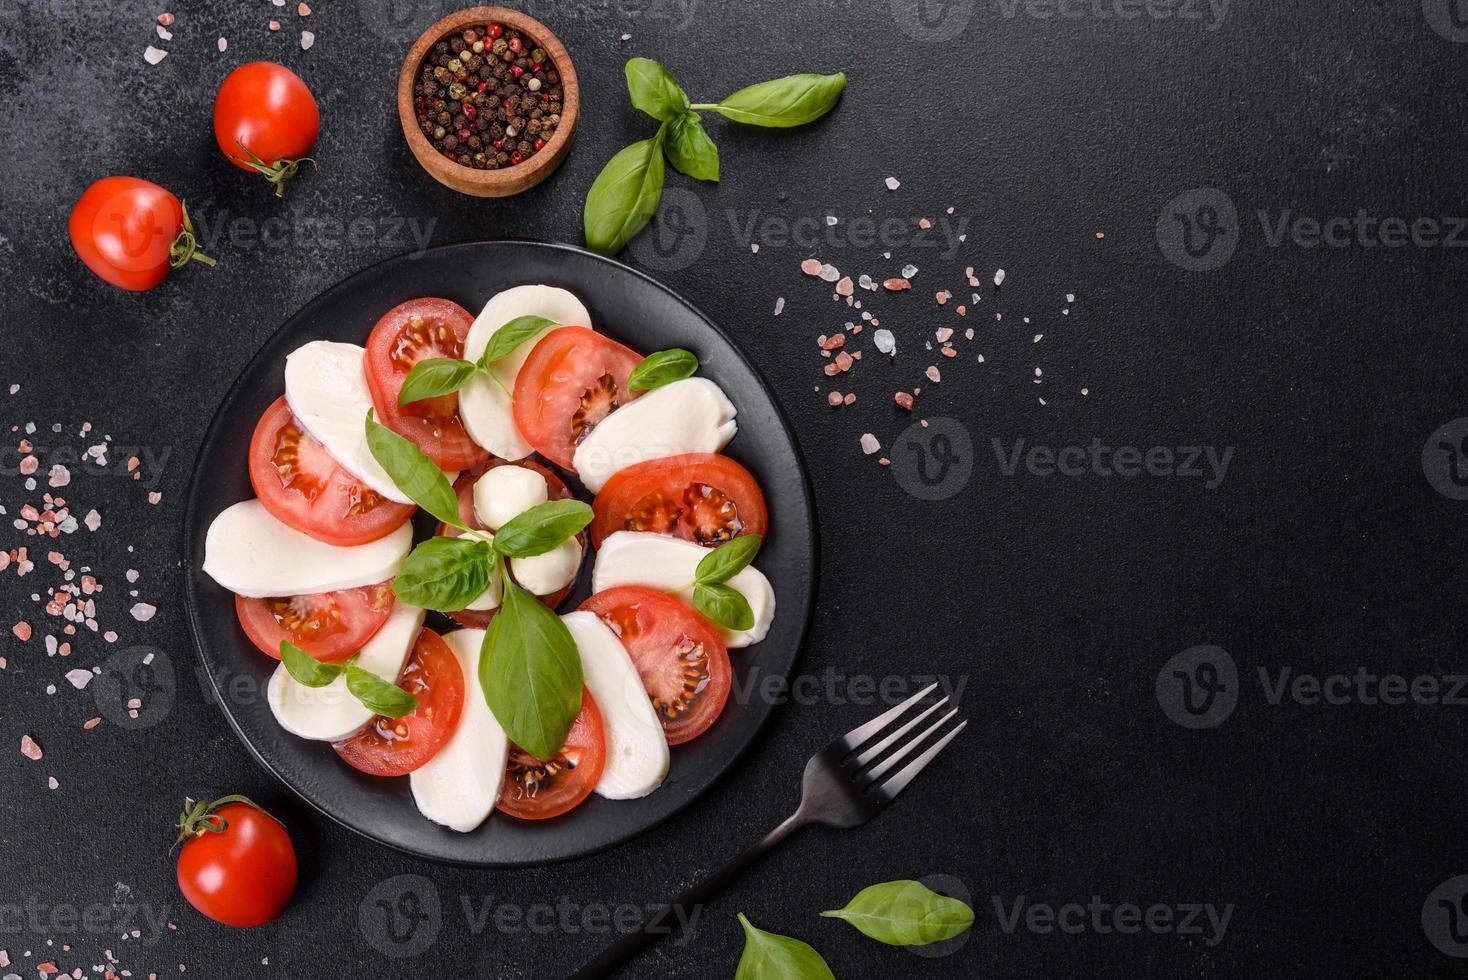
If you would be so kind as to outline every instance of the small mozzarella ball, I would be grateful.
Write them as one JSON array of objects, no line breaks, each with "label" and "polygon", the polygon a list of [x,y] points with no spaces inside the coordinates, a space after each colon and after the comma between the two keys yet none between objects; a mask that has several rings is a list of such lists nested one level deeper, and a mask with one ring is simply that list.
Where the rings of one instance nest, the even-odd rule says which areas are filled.
[{"label": "small mozzarella ball", "polygon": [[529,468],[513,465],[501,465],[490,469],[476,481],[473,491],[474,509],[481,523],[492,530],[497,530],[513,518],[533,507],[548,500],[548,484],[543,475]]},{"label": "small mozzarella ball", "polygon": [[517,557],[510,560],[513,576],[520,585],[535,595],[544,596],[552,594],[567,586],[575,579],[581,563],[582,549],[574,535],[544,554],[530,557]]}]

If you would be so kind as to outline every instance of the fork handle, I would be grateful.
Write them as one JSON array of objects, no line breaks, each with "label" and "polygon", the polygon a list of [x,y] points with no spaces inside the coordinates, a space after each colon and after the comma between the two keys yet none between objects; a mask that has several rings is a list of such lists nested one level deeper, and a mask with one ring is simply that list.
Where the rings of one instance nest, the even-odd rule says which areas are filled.
[{"label": "fork handle", "polygon": [[[575,973],[570,980],[603,980],[666,935],[673,935],[679,928],[682,920],[673,914],[674,909],[695,910],[720,892],[743,872],[807,822],[803,814],[798,812],[789,817],[757,843],[745,850],[643,921],[636,931],[626,934]],[[674,921],[668,924],[670,915]]]}]

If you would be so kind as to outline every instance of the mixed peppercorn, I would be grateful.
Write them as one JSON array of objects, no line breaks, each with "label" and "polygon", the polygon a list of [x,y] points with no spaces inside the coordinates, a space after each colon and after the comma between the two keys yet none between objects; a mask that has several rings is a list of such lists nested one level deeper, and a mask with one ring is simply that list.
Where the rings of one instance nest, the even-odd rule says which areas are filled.
[{"label": "mixed peppercorn", "polygon": [[562,79],[546,51],[525,35],[500,23],[469,27],[438,42],[424,59],[415,89],[414,106],[419,127],[433,147],[449,159],[470,168],[492,170],[519,164],[541,150],[554,134],[560,122],[563,105]]}]

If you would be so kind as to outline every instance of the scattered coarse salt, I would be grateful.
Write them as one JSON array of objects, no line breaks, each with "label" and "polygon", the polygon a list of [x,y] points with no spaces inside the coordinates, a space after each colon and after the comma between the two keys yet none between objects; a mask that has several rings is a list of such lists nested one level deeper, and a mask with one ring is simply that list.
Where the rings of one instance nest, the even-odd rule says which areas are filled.
[{"label": "scattered coarse salt", "polygon": [[33,634],[32,626],[27,622],[22,620],[15,623],[12,627],[12,632],[17,638],[23,642],[28,642]]},{"label": "scattered coarse salt", "polygon": [[911,284],[909,280],[905,278],[894,278],[885,279],[882,285],[887,290],[893,292],[907,290],[911,288]]},{"label": "scattered coarse salt", "polygon": [[20,750],[22,755],[33,761],[39,761],[43,756],[43,752],[41,748],[30,735],[23,735],[20,741]]},{"label": "scattered coarse salt", "polygon": [[85,689],[94,675],[90,670],[78,668],[67,672],[65,676],[68,681],[78,690]]},{"label": "scattered coarse salt", "polygon": [[891,331],[883,328],[874,331],[872,336],[875,347],[882,353],[890,355],[895,355],[896,347],[895,338]]},{"label": "scattered coarse salt", "polygon": [[226,51],[228,44],[226,37],[220,36],[217,41],[217,45],[218,51],[222,52]]},{"label": "scattered coarse salt", "polygon": [[154,616],[157,610],[155,606],[147,603],[140,602],[133,605],[130,612],[134,619],[140,622],[147,622]]},{"label": "scattered coarse salt", "polygon": [[11,384],[8,389],[9,394],[14,395],[18,393],[21,386],[18,384]]},{"label": "scattered coarse salt", "polygon": [[145,61],[151,65],[157,65],[167,56],[168,52],[150,45],[145,49],[144,56]]},{"label": "scattered coarse salt", "polygon": [[777,298],[772,315],[778,316],[782,313],[785,305],[785,298],[782,296]]},{"label": "scattered coarse salt", "polygon": [[758,243],[753,243],[753,241],[750,245],[751,253],[758,253],[760,247]]},{"label": "scattered coarse salt", "polygon": [[822,263],[818,259],[811,258],[802,261],[800,268],[803,273],[807,275],[814,276],[818,275],[822,267]]},{"label": "scattered coarse salt", "polygon": [[127,569],[125,575],[126,579],[129,583],[136,582],[139,577],[139,572],[135,569]]},{"label": "scattered coarse salt", "polygon": [[84,516],[84,523],[88,530],[94,532],[101,526],[101,516],[97,510],[93,508]]},{"label": "scattered coarse salt", "polygon": [[827,226],[834,226],[839,222],[837,217],[829,215],[825,217],[825,221]]},{"label": "scattered coarse salt", "polygon": [[925,230],[931,229],[932,225],[931,221],[927,218],[921,218],[918,223],[920,229]]},{"label": "scattered coarse salt", "polygon": [[885,180],[885,185],[889,190],[894,191],[901,186],[900,182],[897,178],[889,176]]},{"label": "scattered coarse salt", "polygon": [[157,15],[157,23],[165,27],[172,26],[175,22],[175,15],[170,12],[164,12]]},{"label": "scattered coarse salt", "polygon": [[102,719],[100,716],[89,718],[83,725],[84,730],[92,730],[102,723]]},{"label": "scattered coarse salt", "polygon": [[828,404],[833,407],[838,407],[842,405],[843,401],[843,397],[841,393],[834,390],[828,393],[827,398]]},{"label": "scattered coarse salt", "polygon": [[853,295],[854,291],[854,284],[850,276],[844,276],[837,282],[835,291],[838,295],[848,297]]},{"label": "scattered coarse salt", "polygon": [[1089,388],[1081,388],[1080,393],[1084,396],[1088,396],[1089,392]]},{"label": "scattered coarse salt", "polygon": [[56,464],[50,468],[48,475],[48,485],[53,488],[60,488],[69,485],[71,481],[71,475],[69,470],[64,465]]},{"label": "scattered coarse salt", "polygon": [[915,277],[919,270],[915,265],[907,264],[902,269],[901,274],[903,278],[908,279]]},{"label": "scattered coarse salt", "polygon": [[53,775],[48,778],[48,788],[55,791],[59,786],[59,782]]},{"label": "scattered coarse salt", "polygon": [[303,17],[308,16],[312,13],[310,6],[304,2],[298,4],[297,10],[298,15]]},{"label": "scattered coarse salt", "polygon": [[1001,268],[996,271],[994,278],[994,284],[996,287],[1001,286],[1005,279],[1006,274],[1004,269]]},{"label": "scattered coarse salt", "polygon": [[633,35],[630,33],[624,33],[621,35],[621,39],[623,42],[631,40]]},{"label": "scattered coarse salt", "polygon": [[860,438],[860,444],[863,452],[867,455],[871,455],[877,452],[880,448],[880,443],[872,433],[864,433]]},{"label": "scattered coarse salt", "polygon": [[830,282],[835,282],[842,276],[835,266],[828,264],[822,264],[817,274],[823,281]]},{"label": "scattered coarse salt", "polygon": [[300,44],[302,50],[309,50],[314,44],[316,37],[314,33],[310,31],[301,31]]},{"label": "scattered coarse salt", "polygon": [[153,505],[158,504],[161,500],[163,494],[159,491],[150,491],[148,494],[148,502]]},{"label": "scattered coarse salt", "polygon": [[275,32],[279,31],[281,26],[278,20],[271,19],[268,24],[268,28],[271,32]]},{"label": "scattered coarse salt", "polygon": [[1033,337],[1032,343],[1039,343],[1042,338],[1043,338],[1043,334],[1035,334]]},{"label": "scattered coarse salt", "polygon": [[940,290],[935,295],[935,300],[938,305],[945,305],[951,297],[951,294],[945,290]]},{"label": "scattered coarse salt", "polygon": [[925,373],[929,380],[935,383],[941,382],[941,374],[939,370],[936,366],[930,366],[926,369]]},{"label": "scattered coarse salt", "polygon": [[157,25],[155,28],[156,32],[160,39],[167,41],[171,41],[173,38],[173,34],[162,25]]},{"label": "scattered coarse salt", "polygon": [[903,391],[897,391],[894,396],[894,400],[897,405],[903,409],[910,412],[913,406],[913,397],[910,393]]}]

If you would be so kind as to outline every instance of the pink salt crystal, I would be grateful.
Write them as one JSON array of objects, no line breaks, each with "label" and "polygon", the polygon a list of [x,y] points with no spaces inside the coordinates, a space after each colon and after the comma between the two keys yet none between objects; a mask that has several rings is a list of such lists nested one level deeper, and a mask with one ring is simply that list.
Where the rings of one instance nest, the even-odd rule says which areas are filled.
[{"label": "pink salt crystal", "polygon": [[43,757],[43,753],[40,747],[30,735],[25,735],[21,737],[20,746],[20,750],[22,755],[33,761],[38,761]]}]

